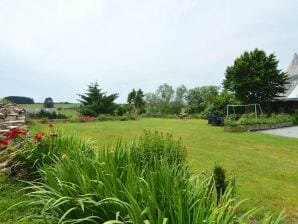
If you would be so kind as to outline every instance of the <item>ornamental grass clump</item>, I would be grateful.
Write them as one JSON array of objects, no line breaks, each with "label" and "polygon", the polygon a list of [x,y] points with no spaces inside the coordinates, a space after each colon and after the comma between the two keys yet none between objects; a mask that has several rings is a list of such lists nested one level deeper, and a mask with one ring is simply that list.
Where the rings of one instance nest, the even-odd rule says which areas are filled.
[{"label": "ornamental grass clump", "polygon": [[[218,199],[215,182],[212,176],[191,177],[190,169],[185,158],[185,149],[180,142],[175,140],[169,135],[147,132],[131,145],[125,145],[119,142],[114,146],[105,147],[96,151],[92,150],[92,155],[85,154],[81,143],[73,155],[63,157],[57,156],[55,166],[44,166],[41,170],[42,182],[30,182],[26,190],[31,198],[35,199],[33,204],[42,208],[41,213],[30,216],[40,223],[103,223],[107,224],[116,223],[155,224],[216,223],[247,223],[249,217],[253,215],[255,210],[239,215],[237,209],[242,202],[236,203],[233,197],[233,185],[228,185]],[[275,220],[263,220],[267,224],[280,222]]]}]

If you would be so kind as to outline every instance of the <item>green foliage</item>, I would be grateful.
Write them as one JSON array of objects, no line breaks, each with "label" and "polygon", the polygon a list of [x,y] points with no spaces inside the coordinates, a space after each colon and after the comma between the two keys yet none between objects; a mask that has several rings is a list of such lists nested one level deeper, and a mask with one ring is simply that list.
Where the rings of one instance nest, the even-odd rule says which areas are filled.
[{"label": "green foliage", "polygon": [[36,113],[32,113],[28,115],[28,118],[35,119],[47,118],[48,119],[67,119],[68,117],[63,114],[60,113],[58,114],[53,111],[54,112],[49,112],[45,110],[41,109],[40,112]]},{"label": "green foliage", "polygon": [[292,115],[293,123],[296,125],[298,125],[298,109],[296,109]]},{"label": "green foliage", "polygon": [[279,95],[285,91],[285,85],[287,82],[287,77],[285,73],[278,69],[278,61],[275,55],[271,54],[267,56],[265,52],[256,48],[253,52],[244,52],[238,59],[237,57],[232,66],[227,67],[225,77],[224,83],[224,88],[235,93],[235,95],[241,102],[245,104],[250,103],[255,103],[266,104]]},{"label": "green foliage", "polygon": [[252,125],[257,124],[275,124],[279,123],[292,122],[292,118],[290,115],[286,114],[272,114],[271,116],[261,115],[259,115],[256,119],[256,115],[254,114],[243,114],[237,121],[234,117],[227,119],[225,119],[225,125],[230,126]]},{"label": "green foliage", "polygon": [[146,107],[147,114],[149,114],[153,116],[161,116],[167,114],[171,114],[171,106],[174,96],[175,91],[174,91],[173,87],[165,83],[165,84],[159,86],[156,91],[155,93],[150,93],[146,94],[146,98],[147,108]]},{"label": "green foliage", "polygon": [[185,163],[186,161],[186,151],[184,146],[182,145],[181,140],[175,141],[171,135],[169,134],[164,135],[161,133],[156,132],[152,133],[148,131],[138,139],[137,145],[133,145],[132,152],[135,157],[135,162],[139,168],[146,166],[150,166],[152,170],[157,169],[156,165],[160,163],[160,161],[166,162],[168,165],[173,166]]},{"label": "green foliage", "polygon": [[56,163],[60,159],[64,157],[70,157],[79,149],[86,157],[93,150],[91,142],[81,140],[81,139],[74,135],[66,135],[52,128],[47,132],[38,132],[35,136],[30,139],[25,138],[18,144],[14,146],[13,154],[14,154],[16,162],[14,166],[17,171],[20,168],[24,168],[34,173],[42,167],[51,165]]},{"label": "green foliage", "polygon": [[183,85],[180,86],[178,86],[175,90],[175,98],[173,102],[172,101],[172,106],[171,113],[174,114],[180,114],[182,111],[183,110],[186,115],[185,108],[187,103],[186,100],[186,96],[188,91],[186,87]]},{"label": "green foliage", "polygon": [[80,100],[78,101],[82,104],[79,110],[81,114],[96,117],[100,114],[113,114],[113,113],[116,108],[116,106],[114,102],[115,100],[118,96],[118,94],[114,94],[108,95],[100,89],[99,90],[98,85],[99,84],[95,83],[89,85],[86,93],[84,94],[79,94]]},{"label": "green foliage", "polygon": [[218,95],[219,93],[219,87],[215,86],[205,86],[201,87],[197,87],[189,90],[187,95],[186,98],[186,99],[188,103],[189,109],[188,109],[190,113],[200,113],[204,111],[204,109],[206,109],[209,104],[212,104]]},{"label": "green foliage", "polygon": [[3,99],[5,99],[9,101],[10,102],[18,104],[34,104],[34,100],[32,98],[21,96],[8,96]]},{"label": "green foliage", "polygon": [[[106,147],[99,150],[91,150],[89,155],[84,154],[84,149],[81,145],[71,148],[72,152],[71,156],[57,157],[55,166],[47,166],[42,169],[42,178],[45,182],[31,182],[29,187],[25,188],[31,198],[29,204],[42,208],[41,213],[30,216],[37,221],[48,223],[148,223],[156,224],[174,223],[246,223],[256,210],[251,210],[239,215],[238,208],[242,202],[236,202],[232,194],[233,190],[232,185],[228,185],[219,197],[216,192],[216,183],[212,177],[191,177],[188,164],[185,159],[185,150],[179,141],[174,140],[170,135],[163,135],[148,132],[128,147],[120,143],[113,147]],[[280,223],[282,217],[275,219],[266,216],[260,223]]]},{"label": "green foliage", "polygon": [[146,101],[147,105],[146,110],[146,115],[148,116],[159,117],[164,117],[168,115],[172,115],[174,114],[178,115],[181,111],[186,105],[185,97],[186,97],[187,92],[187,88],[183,85],[180,86],[175,89],[171,86],[165,83],[165,84],[159,86],[155,93],[147,93],[146,96]]},{"label": "green foliage", "polygon": [[54,102],[52,98],[51,97],[47,97],[44,102],[43,107],[46,108],[54,108]]},{"label": "green foliage", "polygon": [[136,120],[138,119],[136,115],[132,114],[125,115],[119,116],[110,115],[106,114],[102,114],[100,115],[95,119],[98,121],[121,121]]},{"label": "green foliage", "polygon": [[207,105],[201,115],[201,117],[205,119],[211,116],[225,117],[226,115],[227,105],[231,104],[235,105],[240,103],[239,102],[235,97],[234,95],[229,92],[225,90],[223,92],[219,93],[212,102]]},{"label": "green foliage", "polygon": [[128,104],[133,106],[133,113],[140,114],[144,112],[145,106],[144,96],[145,96],[142,90],[140,89],[136,91],[134,88],[128,95],[128,96],[127,100]]},{"label": "green foliage", "polygon": [[213,177],[215,182],[215,186],[217,194],[217,202],[219,203],[220,198],[225,192],[228,186],[228,181],[226,179],[225,171],[222,166],[218,165],[220,164],[215,164],[214,168],[213,169]]}]

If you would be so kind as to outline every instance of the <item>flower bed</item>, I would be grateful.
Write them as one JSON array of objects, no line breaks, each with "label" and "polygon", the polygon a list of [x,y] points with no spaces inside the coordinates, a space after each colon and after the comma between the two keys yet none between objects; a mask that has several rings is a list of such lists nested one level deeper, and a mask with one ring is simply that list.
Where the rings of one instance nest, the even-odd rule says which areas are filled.
[{"label": "flower bed", "polygon": [[224,130],[227,132],[237,132],[254,131],[279,128],[293,126],[293,124],[291,116],[286,114],[276,114],[278,115],[273,115],[269,117],[264,116],[260,116],[256,119],[254,115],[245,115],[241,117],[241,118],[237,120],[233,119],[226,119],[225,121],[225,125]]}]

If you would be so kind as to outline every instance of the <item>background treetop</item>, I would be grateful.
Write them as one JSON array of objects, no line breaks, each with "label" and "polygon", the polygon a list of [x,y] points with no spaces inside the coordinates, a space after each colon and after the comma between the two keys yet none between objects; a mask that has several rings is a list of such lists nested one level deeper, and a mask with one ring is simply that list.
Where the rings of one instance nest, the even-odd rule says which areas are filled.
[{"label": "background treetop", "polygon": [[287,77],[286,73],[281,71],[278,67],[278,61],[274,54],[265,55],[267,54],[262,50],[256,49],[250,52],[245,52],[238,58],[236,58],[233,65],[227,67],[225,75],[225,79],[223,82],[224,88],[234,93],[237,98],[243,103],[267,103],[285,91],[287,82]]},{"label": "background treetop", "polygon": [[100,114],[113,114],[113,113],[115,109],[116,105],[114,102],[115,100],[118,96],[118,94],[113,94],[107,95],[107,93],[101,91],[103,90],[99,88],[99,86],[97,82],[89,84],[85,94],[79,94],[77,95],[81,98],[77,100],[81,103],[80,112],[81,114],[86,115],[93,116],[97,116]]}]

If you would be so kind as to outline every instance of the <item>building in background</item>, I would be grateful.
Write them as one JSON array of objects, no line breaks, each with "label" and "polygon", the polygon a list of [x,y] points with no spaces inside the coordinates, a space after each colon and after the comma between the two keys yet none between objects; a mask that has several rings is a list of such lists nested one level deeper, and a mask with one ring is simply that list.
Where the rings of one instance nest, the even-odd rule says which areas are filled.
[{"label": "building in background", "polygon": [[287,72],[289,78],[286,92],[279,97],[276,98],[273,103],[273,110],[276,112],[283,112],[281,111],[288,112],[292,112],[296,109],[298,109],[298,55],[295,53],[293,58],[292,61],[288,67]]}]

